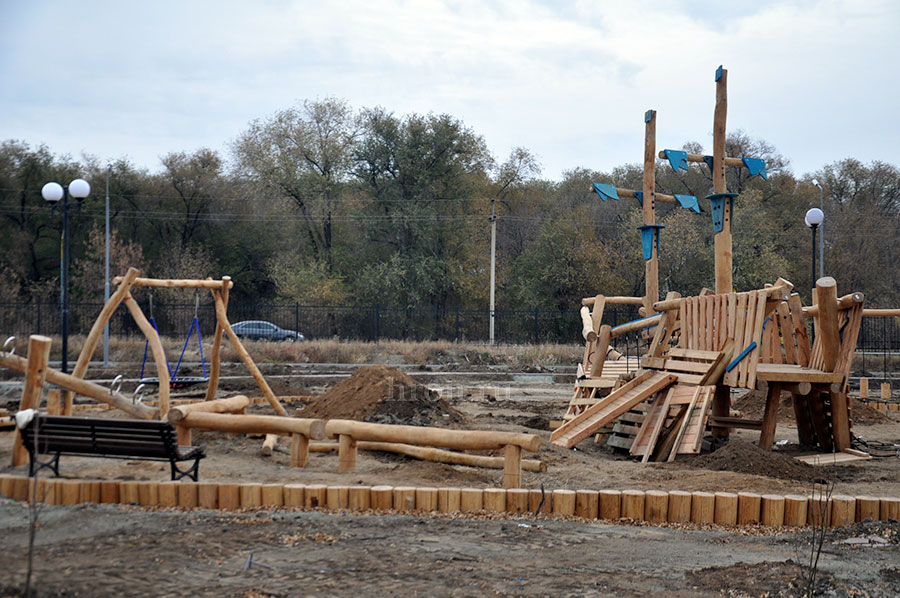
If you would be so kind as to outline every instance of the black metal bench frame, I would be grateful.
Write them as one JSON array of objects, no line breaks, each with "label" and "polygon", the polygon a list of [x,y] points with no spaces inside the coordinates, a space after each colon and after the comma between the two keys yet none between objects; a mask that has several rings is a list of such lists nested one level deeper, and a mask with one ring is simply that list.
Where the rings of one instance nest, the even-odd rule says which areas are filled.
[{"label": "black metal bench frame", "polygon": [[[29,477],[42,469],[49,468],[58,476],[59,456],[64,455],[138,460],[167,461],[171,464],[171,480],[179,480],[186,477],[198,482],[199,460],[206,456],[203,447],[178,447],[176,431],[171,423],[149,420],[36,415],[24,428],[20,428],[23,444],[30,454]],[[192,466],[183,470],[176,464],[193,460]],[[50,460],[42,461],[38,458],[38,454],[54,454]]]}]

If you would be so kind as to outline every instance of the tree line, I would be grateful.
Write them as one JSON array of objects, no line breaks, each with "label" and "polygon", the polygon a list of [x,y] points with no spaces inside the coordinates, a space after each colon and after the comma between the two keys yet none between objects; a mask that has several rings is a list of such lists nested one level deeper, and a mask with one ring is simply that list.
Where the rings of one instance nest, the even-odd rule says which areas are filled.
[{"label": "tree line", "polygon": [[[50,180],[65,183],[80,176],[91,182],[92,193],[70,220],[72,300],[102,301],[104,282],[104,209],[108,168],[111,217],[111,273],[116,276],[131,265],[156,278],[234,277],[234,300],[261,303],[287,301],[310,305],[372,305],[477,309],[488,305],[492,201],[497,214],[497,303],[505,309],[574,308],[585,295],[643,295],[643,269],[639,231],[641,215],[637,200],[603,201],[589,189],[593,181],[641,189],[642,165],[625,163],[608,173],[573,167],[556,182],[542,178],[538,159],[526,148],[516,148],[503,160],[491,154],[483,137],[449,114],[395,114],[381,108],[356,110],[343,100],[331,98],[301,103],[251,123],[221,152],[206,148],[163,155],[159,169],[152,172],[121,159],[108,165],[89,155],[79,160],[12,139],[0,144],[0,302],[53,298],[58,291],[61,219],[41,198],[41,186]],[[842,291],[864,291],[871,306],[899,306],[900,170],[887,162],[844,159],[798,178],[774,147],[739,131],[728,136],[727,155],[762,157],[767,163],[769,178],[750,177],[745,169],[727,168],[728,191],[739,193],[733,216],[735,285],[738,290],[758,288],[780,276],[790,279],[808,302],[811,285],[811,236],[802,219],[807,209],[819,205],[819,190],[810,183],[816,177],[824,189],[825,273],[836,278]],[[675,173],[663,160],[657,163],[657,192],[697,195],[703,214],[658,204],[658,222],[666,227],[661,233],[660,290],[694,294],[714,285],[713,233],[707,200],[713,184],[707,166],[693,165],[687,173]],[[702,146],[689,141],[682,149],[702,154]]]}]

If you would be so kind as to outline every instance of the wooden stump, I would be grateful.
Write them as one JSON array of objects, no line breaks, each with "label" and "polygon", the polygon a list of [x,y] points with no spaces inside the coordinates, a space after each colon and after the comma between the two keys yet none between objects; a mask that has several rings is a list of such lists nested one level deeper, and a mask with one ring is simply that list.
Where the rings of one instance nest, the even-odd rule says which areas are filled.
[{"label": "wooden stump", "polygon": [[621,517],[638,521],[642,520],[644,516],[645,506],[645,492],[637,490],[626,490],[622,492],[622,500]]},{"label": "wooden stump", "polygon": [[510,444],[505,447],[504,452],[504,465],[503,488],[519,488],[521,484],[522,458],[521,454],[523,449],[519,446]]},{"label": "wooden stump", "polygon": [[824,497],[808,497],[807,518],[807,525],[819,527],[820,526],[829,526],[831,518],[831,505]]},{"label": "wooden stump", "polygon": [[738,516],[737,523],[740,525],[746,525],[759,524],[761,517],[761,495],[755,493],[743,492],[738,492]]},{"label": "wooden stump", "polygon": [[400,511],[413,511],[415,508],[415,487],[395,487],[393,490],[393,509]]},{"label": "wooden stump", "polygon": [[[82,483],[78,480],[64,480],[58,487],[57,491],[59,495],[59,504],[64,505],[72,505],[79,504],[81,500],[81,492],[80,487]],[[27,478],[19,478],[14,489],[14,499],[19,501],[24,500],[27,489]],[[22,487],[23,491],[19,493],[19,487]],[[18,483],[20,480],[25,482],[24,484]]]},{"label": "wooden stump", "polygon": [[885,521],[891,519],[900,520],[900,498],[892,498],[884,497],[880,499],[880,520]]},{"label": "wooden stump", "polygon": [[367,486],[351,486],[349,489],[348,505],[350,509],[357,510],[369,510],[371,503],[371,487]]},{"label": "wooden stump", "polygon": [[881,383],[881,399],[885,401],[890,400],[891,396],[891,383]]},{"label": "wooden stump", "polygon": [[193,509],[198,507],[199,503],[199,489],[197,483],[180,483],[178,486],[178,506],[185,509]]},{"label": "wooden stump", "polygon": [[691,508],[691,522],[699,524],[711,524],[715,522],[715,494],[697,491],[692,493]]},{"label": "wooden stump", "polygon": [[447,513],[448,512],[457,512],[461,510],[460,500],[461,498],[461,488],[440,488],[438,491],[438,511]]},{"label": "wooden stump", "polygon": [[261,488],[261,501],[263,506],[284,506],[283,485],[279,484],[264,484]]},{"label": "wooden stump", "polygon": [[669,496],[668,492],[656,490],[650,490],[645,492],[645,501],[644,520],[655,523],[663,523],[667,521]]},{"label": "wooden stump", "polygon": [[197,483],[198,499],[198,507],[206,509],[219,509],[219,487],[217,483]]},{"label": "wooden stump", "polygon": [[574,491],[563,489],[557,489],[553,491],[553,513],[557,515],[574,515],[576,504],[576,492]]},{"label": "wooden stump", "polygon": [[529,499],[530,491],[527,489],[516,488],[506,489],[506,511],[513,514],[525,513],[529,511]]},{"label": "wooden stump", "polygon": [[598,518],[608,520],[618,520],[621,516],[622,492],[615,490],[600,490],[598,493]]},{"label": "wooden stump", "polygon": [[[120,504],[139,504],[139,492],[138,490],[139,482],[135,481],[124,481],[120,483],[119,490]],[[61,502],[57,504],[62,504]]]},{"label": "wooden stump", "polygon": [[668,500],[667,521],[674,523],[684,523],[691,521],[691,514],[692,494],[689,492],[675,490],[669,492]]},{"label": "wooden stump", "polygon": [[262,506],[262,484],[258,483],[243,483],[239,485],[239,490],[240,508],[250,508]]},{"label": "wooden stump", "polygon": [[178,502],[177,493],[177,487],[180,482],[171,481],[159,483],[158,492],[159,506],[168,507],[176,507]]},{"label": "wooden stump", "polygon": [[335,510],[348,508],[349,504],[349,486],[328,486],[326,492],[326,504],[329,509],[333,509]]},{"label": "wooden stump", "polygon": [[506,508],[506,490],[501,488],[488,488],[484,490],[483,503],[484,510],[491,512],[505,512]]},{"label": "wooden stump", "polygon": [[0,474],[0,496],[8,498],[12,498],[13,491],[12,490],[14,483],[15,476],[8,474]]},{"label": "wooden stump", "polygon": [[305,490],[305,486],[301,484],[287,484],[284,486],[283,495],[284,505],[286,506],[299,508],[304,506]]},{"label": "wooden stump", "polygon": [[304,504],[305,508],[324,508],[327,503],[327,486],[319,484],[315,484],[311,485],[307,485],[306,488],[304,500]]},{"label": "wooden stump", "polygon": [[219,484],[218,501],[218,508],[225,510],[237,510],[241,505],[241,493],[239,484]]},{"label": "wooden stump", "polygon": [[860,377],[860,399],[869,399],[869,379],[865,377]]},{"label": "wooden stump", "polygon": [[84,503],[99,504],[101,503],[102,482],[98,480],[84,480],[81,485],[81,498],[80,502]]},{"label": "wooden stump", "polygon": [[476,488],[462,488],[460,495],[460,510],[463,512],[475,512],[483,510],[483,490]]},{"label": "wooden stump", "polygon": [[547,514],[552,513],[552,492],[539,489],[531,489],[529,492],[529,511],[534,514]]},{"label": "wooden stump", "polygon": [[302,434],[291,434],[290,465],[292,467],[304,467],[307,465],[309,456],[309,438]]},{"label": "wooden stump", "polygon": [[778,495],[762,495],[761,499],[760,520],[763,525],[774,527],[781,527],[785,522],[785,497]]},{"label": "wooden stump", "polygon": [[437,488],[417,488],[415,495],[416,496],[415,503],[417,510],[430,511],[437,511],[438,503],[438,492]]},{"label": "wooden stump", "polygon": [[113,504],[119,503],[119,493],[120,483],[117,481],[101,481],[101,494],[100,503]]},{"label": "wooden stump", "polygon": [[833,495],[831,502],[831,525],[836,527],[852,525],[856,520],[856,505],[857,501],[854,497],[843,495]]},{"label": "wooden stump", "polygon": [[716,524],[723,525],[736,525],[738,518],[738,495],[730,492],[715,492],[715,515],[714,520]]},{"label": "wooden stump", "polygon": [[159,483],[157,482],[144,481],[139,483],[138,488],[139,504],[143,506],[157,506],[159,503]]},{"label": "wooden stump", "polygon": [[855,521],[860,522],[867,520],[865,519],[879,520],[880,516],[880,498],[869,496],[856,496],[856,508]]},{"label": "wooden stump", "polygon": [[355,469],[358,451],[357,442],[349,435],[340,433],[338,442],[339,448],[339,465],[338,469],[339,473],[348,472]]},{"label": "wooden stump", "polygon": [[798,527],[806,526],[808,521],[808,505],[809,501],[807,497],[798,495],[788,495],[784,497],[784,525]]},{"label": "wooden stump", "polygon": [[377,510],[391,510],[393,507],[393,494],[394,488],[390,486],[379,485],[379,486],[372,486],[370,497],[371,507]]},{"label": "wooden stump", "polygon": [[599,492],[592,490],[580,489],[576,491],[576,503],[575,512],[576,516],[588,519],[597,519],[599,514]]}]

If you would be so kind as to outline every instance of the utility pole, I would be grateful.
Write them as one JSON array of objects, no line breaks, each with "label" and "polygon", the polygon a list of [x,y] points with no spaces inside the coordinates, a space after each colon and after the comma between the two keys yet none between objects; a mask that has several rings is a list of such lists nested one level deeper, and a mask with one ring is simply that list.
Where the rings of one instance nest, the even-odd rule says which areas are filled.
[{"label": "utility pole", "polygon": [[[107,168],[106,185],[105,214],[105,274],[104,297],[104,305],[109,302],[110,294],[110,199],[109,194],[110,172],[111,168],[109,164]],[[109,363],[109,324],[107,320],[104,329],[104,367],[108,367]]]},{"label": "utility pole", "polygon": [[[819,226],[819,278],[824,277],[824,218],[822,222]],[[815,178],[811,183],[819,189],[820,193],[820,204],[819,209],[824,213],[823,197],[824,193],[823,188]]]},{"label": "utility pole", "polygon": [[491,198],[491,215],[490,219],[491,225],[491,254],[490,277],[490,308],[489,331],[490,344],[495,345],[495,275],[496,253],[496,222],[495,199]]}]

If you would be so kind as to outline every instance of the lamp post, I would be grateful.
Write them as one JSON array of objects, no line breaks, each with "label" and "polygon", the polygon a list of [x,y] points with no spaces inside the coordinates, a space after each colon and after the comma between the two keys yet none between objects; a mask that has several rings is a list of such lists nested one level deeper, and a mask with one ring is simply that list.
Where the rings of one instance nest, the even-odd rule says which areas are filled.
[{"label": "lamp post", "polygon": [[816,234],[818,227],[824,222],[824,214],[822,210],[814,207],[807,211],[805,217],[805,224],[812,229],[812,284],[811,288],[814,288],[816,283]]},{"label": "lamp post", "polygon": [[[819,278],[824,277],[824,222],[822,222],[820,226],[819,243]],[[820,190],[820,202],[819,209],[822,213],[822,217],[824,220],[824,209],[823,200],[824,192],[822,187],[816,179],[812,179],[812,184]]]},{"label": "lamp post", "polygon": [[69,258],[68,213],[70,204],[68,200],[70,196],[78,201],[77,205],[90,194],[90,184],[83,179],[77,178],[70,182],[69,186],[63,186],[55,182],[49,182],[42,187],[42,195],[44,200],[54,206],[62,199],[63,222],[62,235],[61,288],[61,325],[62,347],[61,371],[67,374],[68,314],[68,280]]}]

